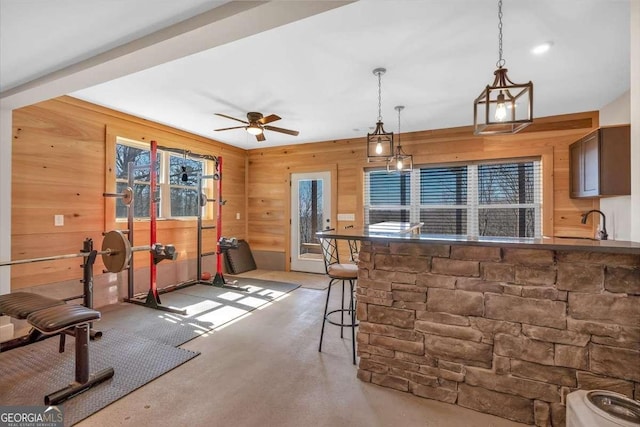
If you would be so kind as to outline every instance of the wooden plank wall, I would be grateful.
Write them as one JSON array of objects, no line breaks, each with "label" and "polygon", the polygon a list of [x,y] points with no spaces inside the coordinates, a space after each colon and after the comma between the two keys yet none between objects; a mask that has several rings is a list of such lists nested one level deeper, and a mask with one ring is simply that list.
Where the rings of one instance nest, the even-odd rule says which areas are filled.
[{"label": "wooden plank wall", "polygon": [[[91,237],[100,246],[102,232],[114,228],[126,228],[125,224],[114,222],[109,205],[114,200],[102,198],[102,192],[111,190],[106,154],[108,142],[114,135],[142,141],[157,140],[159,144],[205,154],[222,155],[224,160],[224,199],[228,200],[223,210],[224,235],[248,239],[254,251],[269,251],[289,255],[289,180],[291,172],[331,169],[337,172],[336,213],[355,213],[355,222],[332,222],[339,227],[363,222],[362,177],[366,162],[363,138],[339,140],[247,151],[68,97],[62,97],[14,111],[13,133],[12,208],[12,259],[19,259],[78,252],[85,237]],[[580,225],[580,212],[600,206],[597,199],[574,200],[568,197],[569,159],[568,145],[598,126],[598,112],[588,112],[539,119],[521,134],[497,137],[473,137],[470,127],[427,131],[402,134],[402,144],[406,151],[413,154],[415,164],[436,164],[474,160],[537,156],[543,157],[545,185],[545,194],[544,233],[548,235],[592,236],[594,224]],[[12,289],[16,289],[80,278],[79,259],[16,266],[12,267]],[[183,260],[195,257],[195,221],[158,221],[158,241],[175,245]],[[148,244],[148,222],[137,222],[134,228],[137,246]],[[139,252],[136,256],[136,268],[148,266],[147,255]],[[53,218],[57,214],[65,215],[64,227],[54,227]],[[95,271],[101,271],[102,265],[99,261]],[[236,213],[240,213],[241,220],[236,220]]]},{"label": "wooden plank wall", "polygon": [[[593,237],[594,226],[591,222],[586,225],[580,224],[580,213],[599,206],[598,199],[586,199],[578,200],[569,198],[569,155],[568,146],[598,126],[598,112],[587,112],[538,119],[521,133],[507,136],[473,136],[472,128],[468,127],[415,132],[402,135],[402,146],[407,153],[414,154],[414,164],[438,164],[476,160],[486,160],[535,156],[543,159],[544,213],[543,226],[545,235]],[[339,228],[352,224],[361,224],[363,220],[363,173],[365,168],[373,165],[366,162],[365,143],[364,138],[357,138],[288,146],[250,150],[248,172],[248,234],[253,251],[283,252],[288,266],[289,252],[289,179],[292,172],[314,169],[321,170],[337,166],[337,213],[355,213],[355,222],[337,222],[335,217],[331,221]]]},{"label": "wooden plank wall", "polygon": [[[12,260],[79,252],[84,238],[91,237],[99,250],[102,240],[102,232],[115,228],[126,228],[126,223],[116,223],[114,219],[113,199],[105,199],[102,194],[113,189],[107,186],[109,163],[105,153],[114,135],[142,141],[156,140],[159,145],[224,157],[223,197],[227,202],[223,209],[223,235],[246,239],[246,151],[211,140],[68,97],[61,97],[13,111],[12,184]],[[12,266],[12,290],[68,280],[82,277],[81,259],[74,259]],[[158,221],[158,242],[175,244],[182,260],[196,257],[196,220],[172,221]],[[139,221],[134,226],[135,245],[149,245],[149,221]],[[136,268],[149,267],[148,253],[136,253]],[[213,250],[215,239],[214,229],[205,233],[205,251]],[[54,227],[54,215],[64,215],[64,227]],[[102,271],[103,266],[99,258],[95,268],[96,273]],[[241,219],[236,221],[236,213],[240,213]]]}]

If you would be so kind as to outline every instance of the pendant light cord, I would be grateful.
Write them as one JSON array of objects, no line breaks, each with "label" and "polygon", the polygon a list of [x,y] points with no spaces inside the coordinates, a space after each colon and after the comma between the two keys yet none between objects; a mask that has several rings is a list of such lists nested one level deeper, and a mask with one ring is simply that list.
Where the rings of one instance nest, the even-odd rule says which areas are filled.
[{"label": "pendant light cord", "polygon": [[378,121],[381,122],[382,121],[381,110],[381,78],[382,72],[378,72],[377,74],[378,76],[378,111],[379,109],[378,117]]},{"label": "pendant light cord", "polygon": [[498,26],[499,34],[499,47],[498,51],[499,55],[499,59],[496,65],[498,68],[502,68],[506,62],[503,58],[503,35],[502,31],[503,27],[502,19],[503,15],[502,10],[502,0],[499,0],[498,5],[498,14],[499,22]]},{"label": "pendant light cord", "polygon": [[401,108],[398,108],[398,154],[400,153],[401,143],[401,122],[400,120]]}]

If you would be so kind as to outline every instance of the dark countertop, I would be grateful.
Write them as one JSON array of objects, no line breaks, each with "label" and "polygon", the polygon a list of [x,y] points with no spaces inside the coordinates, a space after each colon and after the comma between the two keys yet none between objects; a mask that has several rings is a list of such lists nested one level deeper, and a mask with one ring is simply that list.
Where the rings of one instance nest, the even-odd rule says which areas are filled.
[{"label": "dark countertop", "polygon": [[635,254],[640,255],[640,243],[627,241],[603,240],[595,240],[583,238],[545,237],[540,239],[532,238],[490,237],[468,238],[464,236],[429,234],[417,234],[390,232],[371,230],[366,226],[365,228],[354,228],[328,231],[317,233],[318,236],[328,236],[340,239],[346,239],[390,242],[388,241],[415,243],[450,245],[464,245],[491,246],[536,249],[563,250],[567,251],[576,250],[583,250],[597,252]]}]

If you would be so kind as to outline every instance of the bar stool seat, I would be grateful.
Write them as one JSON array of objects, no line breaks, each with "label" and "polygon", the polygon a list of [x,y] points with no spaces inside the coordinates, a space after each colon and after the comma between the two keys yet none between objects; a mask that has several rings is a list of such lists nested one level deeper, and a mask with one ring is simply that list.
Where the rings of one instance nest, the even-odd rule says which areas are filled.
[{"label": "bar stool seat", "polygon": [[[332,238],[320,238],[325,266],[325,270],[330,279],[324,311],[319,348],[321,353],[325,327],[327,322],[333,325],[340,326],[341,332],[341,338],[343,338],[343,331],[345,327],[351,328],[352,334],[352,350],[353,364],[356,365],[355,334],[355,329],[358,325],[355,315],[356,311],[356,302],[354,297],[355,283],[357,279],[358,272],[358,268],[356,264],[348,263],[340,263],[337,244],[337,240]],[[331,289],[334,283],[342,282],[342,290],[341,307],[329,311]],[[349,301],[348,306],[345,306],[345,282],[349,282]],[[340,312],[340,320],[334,319],[331,316]]]}]

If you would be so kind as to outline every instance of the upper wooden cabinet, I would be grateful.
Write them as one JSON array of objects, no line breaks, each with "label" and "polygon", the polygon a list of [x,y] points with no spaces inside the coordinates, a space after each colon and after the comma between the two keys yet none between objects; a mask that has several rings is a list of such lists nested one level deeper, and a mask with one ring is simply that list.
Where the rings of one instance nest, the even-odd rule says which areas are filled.
[{"label": "upper wooden cabinet", "polygon": [[596,130],[574,143],[570,145],[570,198],[596,197],[630,195],[631,191],[630,168],[630,125],[600,128]]}]

